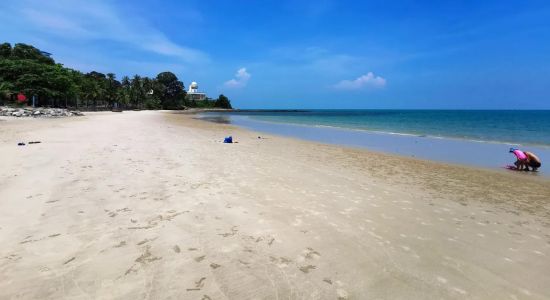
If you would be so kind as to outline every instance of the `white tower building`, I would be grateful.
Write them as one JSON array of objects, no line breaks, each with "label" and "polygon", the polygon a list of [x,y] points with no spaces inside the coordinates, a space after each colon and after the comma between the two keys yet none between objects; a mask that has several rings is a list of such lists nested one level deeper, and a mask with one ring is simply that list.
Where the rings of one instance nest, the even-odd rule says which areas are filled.
[{"label": "white tower building", "polygon": [[199,89],[197,82],[193,81],[189,86],[189,88],[187,94],[187,98],[188,100],[192,100],[201,101],[206,99],[206,94],[201,92],[199,92],[198,87]]}]

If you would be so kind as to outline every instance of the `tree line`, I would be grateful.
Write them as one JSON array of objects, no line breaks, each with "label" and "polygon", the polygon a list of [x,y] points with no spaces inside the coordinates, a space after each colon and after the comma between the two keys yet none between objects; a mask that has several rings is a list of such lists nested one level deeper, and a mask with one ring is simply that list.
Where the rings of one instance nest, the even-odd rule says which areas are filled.
[{"label": "tree line", "polygon": [[88,110],[117,109],[183,109],[187,107],[220,108],[231,108],[231,104],[228,98],[221,94],[217,99],[208,99],[201,101],[196,101],[187,99],[184,85],[173,72],[161,72],[154,78],[136,75],[131,78],[124,76],[119,82],[114,73],[103,74],[95,71],[85,73],[65,67],[61,64],[54,61],[49,53],[42,51],[30,45],[19,43],[12,46],[8,43],[2,43],[0,47],[0,103],[10,103],[31,104],[33,97],[35,106],[66,107]]}]

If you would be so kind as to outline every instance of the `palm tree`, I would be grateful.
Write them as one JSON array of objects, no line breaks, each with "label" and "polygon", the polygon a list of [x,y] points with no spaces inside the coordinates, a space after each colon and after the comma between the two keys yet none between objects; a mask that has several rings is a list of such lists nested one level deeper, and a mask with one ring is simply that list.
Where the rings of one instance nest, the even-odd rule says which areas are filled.
[{"label": "palm tree", "polygon": [[120,86],[120,84],[116,79],[115,74],[111,73],[107,73],[106,88],[106,97],[109,107],[113,107],[117,97],[117,91]]},{"label": "palm tree", "polygon": [[131,81],[131,89],[132,101],[133,101],[136,108],[142,108],[142,101],[144,100],[145,96],[145,92],[143,88],[143,83],[141,77],[138,75],[134,75],[134,76]]},{"label": "palm tree", "polygon": [[130,80],[128,76],[124,76],[121,81],[121,87],[122,87],[119,91],[118,99],[125,107],[129,107],[132,101],[131,94],[130,90],[131,84]]},{"label": "palm tree", "polygon": [[97,108],[97,100],[101,98],[102,94],[102,90],[98,83],[94,80],[88,80],[90,79],[84,81],[84,83],[81,88],[82,88],[82,92],[85,100],[86,100],[86,106],[88,109],[88,101],[91,100],[93,104],[94,110]]}]

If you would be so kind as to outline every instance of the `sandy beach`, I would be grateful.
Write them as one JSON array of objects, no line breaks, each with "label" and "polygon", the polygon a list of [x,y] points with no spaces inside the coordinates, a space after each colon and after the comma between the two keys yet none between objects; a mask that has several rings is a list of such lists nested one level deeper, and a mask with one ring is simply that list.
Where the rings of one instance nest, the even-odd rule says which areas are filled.
[{"label": "sandy beach", "polygon": [[[192,119],[194,115],[160,111],[89,113],[85,116],[59,119],[1,119],[0,127],[0,299],[444,299],[550,299],[550,180],[539,176],[457,166],[262,134],[226,125]],[[221,144],[226,135],[232,135],[238,144]],[[42,141],[38,144],[16,146],[20,141]]]}]

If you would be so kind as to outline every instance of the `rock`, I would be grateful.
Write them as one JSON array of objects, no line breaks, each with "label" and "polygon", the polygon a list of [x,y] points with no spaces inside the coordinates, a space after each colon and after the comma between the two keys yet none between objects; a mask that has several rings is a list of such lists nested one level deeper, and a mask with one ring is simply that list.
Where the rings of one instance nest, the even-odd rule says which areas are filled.
[{"label": "rock", "polygon": [[27,108],[29,107],[22,108],[0,107],[0,116],[26,117],[61,117],[82,116],[83,114],[79,111],[71,111],[66,109],[56,108]]}]

